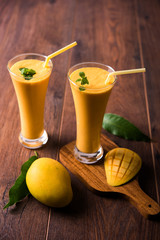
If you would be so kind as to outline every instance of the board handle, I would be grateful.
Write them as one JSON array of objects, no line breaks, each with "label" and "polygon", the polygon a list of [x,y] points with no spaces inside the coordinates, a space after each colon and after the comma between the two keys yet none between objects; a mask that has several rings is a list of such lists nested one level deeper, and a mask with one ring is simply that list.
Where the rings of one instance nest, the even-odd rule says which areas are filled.
[{"label": "board handle", "polygon": [[123,187],[119,187],[119,192],[125,195],[129,200],[139,211],[144,217],[150,218],[150,217],[155,215],[160,214],[160,207],[158,203],[156,202],[151,198],[141,189],[137,180],[133,180],[133,181],[129,183],[125,186],[125,191]]}]

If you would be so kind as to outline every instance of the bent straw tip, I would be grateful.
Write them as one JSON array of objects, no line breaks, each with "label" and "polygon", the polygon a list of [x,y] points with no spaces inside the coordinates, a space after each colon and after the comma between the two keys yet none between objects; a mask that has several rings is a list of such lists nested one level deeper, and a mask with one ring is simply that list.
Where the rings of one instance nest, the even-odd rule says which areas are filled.
[{"label": "bent straw tip", "polygon": [[45,61],[44,66],[45,68],[47,66],[50,59],[68,50],[77,45],[77,43],[75,40],[74,42],[68,45],[63,48],[62,48],[55,52],[47,56]]},{"label": "bent straw tip", "polygon": [[139,69],[134,69],[124,70],[116,71],[109,73],[105,82],[106,85],[108,81],[108,80],[111,75],[123,75],[128,74],[141,73],[146,72],[146,68],[137,68]]}]

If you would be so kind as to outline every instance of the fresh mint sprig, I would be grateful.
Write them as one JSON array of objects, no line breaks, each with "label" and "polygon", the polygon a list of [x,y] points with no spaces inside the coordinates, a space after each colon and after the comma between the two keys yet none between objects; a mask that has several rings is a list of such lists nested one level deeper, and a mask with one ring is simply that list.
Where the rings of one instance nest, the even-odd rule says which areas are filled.
[{"label": "fresh mint sprig", "polygon": [[25,79],[25,80],[29,80],[34,77],[32,76],[37,73],[36,72],[36,71],[32,69],[24,68],[20,68],[18,69],[22,72],[21,73]]},{"label": "fresh mint sprig", "polygon": [[82,87],[81,85],[79,88],[80,91],[84,91],[85,90],[85,86],[84,88],[83,85],[88,84],[89,84],[89,82],[87,78],[88,77],[86,77],[84,72],[79,72],[79,76],[82,78],[77,79],[76,82],[81,82]]}]

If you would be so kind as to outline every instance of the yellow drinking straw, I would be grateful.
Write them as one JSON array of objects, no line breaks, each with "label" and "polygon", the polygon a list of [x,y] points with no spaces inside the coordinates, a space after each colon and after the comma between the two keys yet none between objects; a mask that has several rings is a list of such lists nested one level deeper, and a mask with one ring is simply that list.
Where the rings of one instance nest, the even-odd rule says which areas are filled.
[{"label": "yellow drinking straw", "polygon": [[45,59],[44,67],[47,67],[49,60],[54,57],[60,54],[73,47],[77,45],[77,42],[76,41],[68,45],[53,53],[47,56],[46,61]]},{"label": "yellow drinking straw", "polygon": [[112,75],[121,75],[130,74],[137,73],[146,72],[146,69],[144,68],[140,68],[138,69],[124,70],[112,72],[108,74],[108,76],[105,82],[105,84],[107,84],[109,80],[109,77]]}]

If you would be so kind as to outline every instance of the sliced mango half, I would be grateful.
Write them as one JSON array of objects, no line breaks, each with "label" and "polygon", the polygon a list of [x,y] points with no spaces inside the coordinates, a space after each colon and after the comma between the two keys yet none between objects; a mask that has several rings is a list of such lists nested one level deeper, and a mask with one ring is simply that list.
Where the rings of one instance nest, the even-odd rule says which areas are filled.
[{"label": "sliced mango half", "polygon": [[128,149],[124,148],[115,148],[107,153],[105,157],[104,164],[107,179],[107,183],[112,186],[118,186],[124,184],[132,179],[139,171],[141,167],[142,163],[142,161],[139,155],[136,153]]}]

